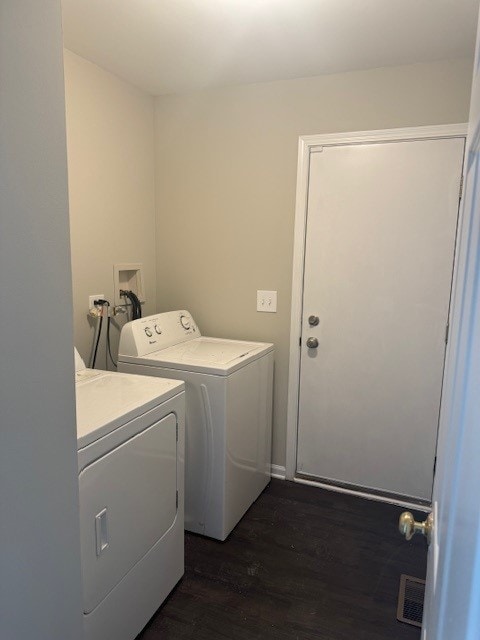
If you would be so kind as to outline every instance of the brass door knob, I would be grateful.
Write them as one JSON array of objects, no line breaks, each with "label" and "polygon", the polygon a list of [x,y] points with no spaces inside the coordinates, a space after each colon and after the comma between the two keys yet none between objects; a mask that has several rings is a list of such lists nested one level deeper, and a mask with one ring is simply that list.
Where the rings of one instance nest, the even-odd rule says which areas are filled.
[{"label": "brass door knob", "polygon": [[404,535],[407,540],[411,539],[415,533],[422,533],[427,539],[428,544],[430,544],[433,531],[433,514],[431,513],[427,516],[426,520],[422,522],[416,522],[412,513],[406,511],[401,514],[399,520],[399,530],[402,535]]}]

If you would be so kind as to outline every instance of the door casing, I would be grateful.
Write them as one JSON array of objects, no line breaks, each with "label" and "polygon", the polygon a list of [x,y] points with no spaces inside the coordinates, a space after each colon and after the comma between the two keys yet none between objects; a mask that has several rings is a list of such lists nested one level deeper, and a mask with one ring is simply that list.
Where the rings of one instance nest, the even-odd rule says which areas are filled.
[{"label": "door casing", "polygon": [[[450,137],[466,137],[468,124],[448,125],[355,132],[305,136],[300,137],[299,142],[294,240],[290,344],[287,425],[286,478],[300,482],[322,486],[322,484],[296,477],[300,368],[300,348],[299,341],[301,334],[305,245],[310,165],[310,157],[312,152],[323,146],[375,142],[383,142],[399,140],[420,140]],[[409,502],[362,492],[356,494],[407,506],[413,506]],[[329,489],[351,493],[349,488],[327,486]]]}]

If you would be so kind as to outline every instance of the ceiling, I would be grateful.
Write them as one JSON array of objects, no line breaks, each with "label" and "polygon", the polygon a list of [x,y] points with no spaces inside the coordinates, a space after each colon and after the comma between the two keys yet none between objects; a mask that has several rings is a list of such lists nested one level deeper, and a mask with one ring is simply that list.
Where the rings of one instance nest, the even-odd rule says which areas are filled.
[{"label": "ceiling", "polygon": [[379,67],[473,56],[477,20],[478,0],[62,0],[65,47],[154,95],[191,91],[203,88],[310,76]]}]

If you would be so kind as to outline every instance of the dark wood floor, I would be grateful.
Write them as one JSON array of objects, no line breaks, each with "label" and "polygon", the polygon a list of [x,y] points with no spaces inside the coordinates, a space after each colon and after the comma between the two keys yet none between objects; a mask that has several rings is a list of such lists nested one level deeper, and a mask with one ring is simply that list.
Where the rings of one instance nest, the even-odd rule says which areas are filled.
[{"label": "dark wood floor", "polygon": [[303,640],[418,640],[420,630],[395,621],[399,580],[402,573],[424,578],[426,567],[426,544],[419,536],[407,543],[397,532],[397,523],[401,508],[289,482],[273,480],[225,542],[221,543],[191,534],[186,534],[186,569],[184,577],[138,638],[144,640]]}]

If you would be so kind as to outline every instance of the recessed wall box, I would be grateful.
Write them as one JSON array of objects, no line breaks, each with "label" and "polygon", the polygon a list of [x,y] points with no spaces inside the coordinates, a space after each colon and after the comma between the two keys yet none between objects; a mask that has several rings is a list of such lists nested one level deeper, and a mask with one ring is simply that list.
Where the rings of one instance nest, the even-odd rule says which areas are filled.
[{"label": "recessed wall box", "polygon": [[114,265],[114,295],[115,305],[131,304],[125,298],[120,295],[120,290],[126,290],[131,291],[136,294],[142,304],[145,302],[143,271],[143,265],[140,263],[122,263]]}]

